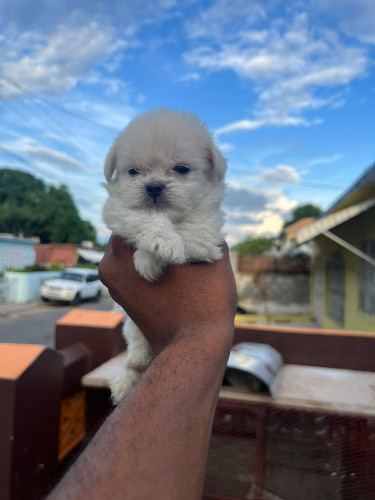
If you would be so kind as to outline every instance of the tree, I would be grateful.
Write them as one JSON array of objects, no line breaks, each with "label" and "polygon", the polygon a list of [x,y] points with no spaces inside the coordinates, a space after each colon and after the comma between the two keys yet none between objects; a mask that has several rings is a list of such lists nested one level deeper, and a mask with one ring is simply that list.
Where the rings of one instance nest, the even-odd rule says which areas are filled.
[{"label": "tree", "polygon": [[303,218],[309,217],[313,217],[315,218],[322,214],[322,210],[316,205],[310,203],[310,204],[299,205],[292,213],[292,217],[290,221],[285,222],[283,228],[284,228],[299,220]]},{"label": "tree", "polygon": [[43,181],[26,172],[5,168],[0,168],[0,232],[15,234],[21,233],[25,236],[38,236],[42,243],[56,242],[65,243],[78,243],[84,240],[96,241],[96,231],[90,222],[82,220],[67,187],[63,184],[58,187],[46,185]]},{"label": "tree", "polygon": [[248,239],[234,246],[233,249],[241,254],[249,254],[256,255],[263,254],[265,251],[270,250],[275,242],[276,238],[269,237],[257,237],[259,238]]}]

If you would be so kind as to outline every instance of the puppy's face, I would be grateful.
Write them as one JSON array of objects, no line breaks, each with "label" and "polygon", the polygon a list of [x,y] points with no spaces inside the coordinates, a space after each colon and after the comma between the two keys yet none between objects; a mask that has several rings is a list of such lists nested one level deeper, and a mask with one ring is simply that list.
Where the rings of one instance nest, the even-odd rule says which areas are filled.
[{"label": "puppy's face", "polygon": [[118,197],[123,208],[150,211],[163,211],[173,216],[183,216],[193,210],[207,194],[214,184],[221,181],[225,175],[226,163],[220,152],[214,144],[211,136],[204,125],[195,116],[186,113],[166,110],[155,110],[140,116],[131,122],[116,140],[106,159],[105,170],[110,195]]}]

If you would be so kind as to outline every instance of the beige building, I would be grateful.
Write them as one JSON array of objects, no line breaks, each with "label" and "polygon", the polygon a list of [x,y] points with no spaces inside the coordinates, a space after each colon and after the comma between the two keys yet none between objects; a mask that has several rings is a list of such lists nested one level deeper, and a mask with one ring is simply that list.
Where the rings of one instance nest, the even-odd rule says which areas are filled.
[{"label": "beige building", "polygon": [[375,331],[375,163],[361,175],[361,176],[321,217],[298,232],[296,239],[297,244],[303,244],[312,240],[315,245],[312,264],[311,296],[314,317],[319,326],[326,328],[343,328],[352,330]]}]

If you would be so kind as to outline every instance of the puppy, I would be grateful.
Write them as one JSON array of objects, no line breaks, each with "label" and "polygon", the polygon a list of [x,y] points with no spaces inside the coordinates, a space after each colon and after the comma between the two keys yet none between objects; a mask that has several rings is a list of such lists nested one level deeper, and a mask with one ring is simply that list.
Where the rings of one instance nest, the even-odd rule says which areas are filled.
[{"label": "puppy", "polygon": [[[157,109],[144,114],[133,120],[117,137],[106,158],[104,169],[109,196],[103,208],[103,220],[112,232],[123,237],[135,248],[134,263],[136,270],[148,281],[158,280],[167,264],[183,264],[190,261],[214,261],[221,257],[220,244],[223,240],[222,230],[224,215],[220,207],[225,191],[224,178],[226,171],[226,161],[215,144],[211,135],[204,124],[194,114],[164,109]],[[112,397],[115,403],[119,402],[128,392],[153,359],[153,353],[142,333],[130,318],[125,321],[124,334],[128,347],[124,370],[111,384]]]}]

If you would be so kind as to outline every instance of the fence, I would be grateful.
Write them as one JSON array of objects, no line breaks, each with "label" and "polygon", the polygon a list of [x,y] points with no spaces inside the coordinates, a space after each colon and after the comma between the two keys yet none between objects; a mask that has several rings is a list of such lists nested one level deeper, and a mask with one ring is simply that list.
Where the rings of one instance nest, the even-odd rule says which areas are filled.
[{"label": "fence", "polygon": [[355,415],[315,410],[310,409],[306,410],[272,405],[219,401],[214,421],[204,489],[205,500],[246,500],[369,500],[373,498],[375,487],[375,415]]}]

